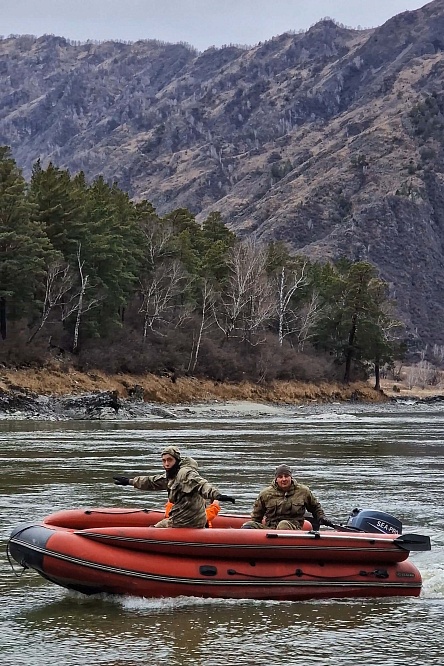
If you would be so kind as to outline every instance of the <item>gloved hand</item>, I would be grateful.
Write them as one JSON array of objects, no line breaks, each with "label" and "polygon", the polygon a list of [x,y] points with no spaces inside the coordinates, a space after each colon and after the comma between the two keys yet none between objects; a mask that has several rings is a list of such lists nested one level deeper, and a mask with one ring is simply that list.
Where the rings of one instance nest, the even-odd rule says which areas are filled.
[{"label": "gloved hand", "polygon": [[319,520],[319,524],[322,525],[329,526],[327,527],[335,528],[335,524],[330,520],[324,517]]},{"label": "gloved hand", "polygon": [[130,478],[123,476],[113,476],[114,482],[116,485],[120,485],[125,486],[129,485]]},{"label": "gloved hand", "polygon": [[214,499],[217,499],[219,501],[226,501],[235,504],[235,498],[231,496],[222,494],[220,494]]}]

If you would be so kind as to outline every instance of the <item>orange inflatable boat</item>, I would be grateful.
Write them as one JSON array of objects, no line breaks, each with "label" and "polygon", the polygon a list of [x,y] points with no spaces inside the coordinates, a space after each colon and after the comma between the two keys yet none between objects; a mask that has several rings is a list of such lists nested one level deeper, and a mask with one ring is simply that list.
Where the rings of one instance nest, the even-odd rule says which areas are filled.
[{"label": "orange inflatable boat", "polygon": [[313,531],[308,521],[300,531],[238,529],[249,517],[218,514],[211,529],[174,528],[158,529],[152,526],[164,516],[162,512],[143,509],[98,508],[60,511],[38,523],[21,525],[13,531],[8,544],[8,555],[25,568],[33,569],[53,583],[88,594],[101,593],[133,595],[143,597],[174,597],[183,595],[201,597],[288,600],[317,598],[372,597],[419,595],[422,582],[420,572],[408,559],[411,550],[430,550],[430,537],[414,534],[400,534],[386,518],[387,514],[378,514],[380,524],[392,533],[376,527],[377,519],[365,522],[373,531],[364,531],[353,525],[340,526],[335,530]]}]

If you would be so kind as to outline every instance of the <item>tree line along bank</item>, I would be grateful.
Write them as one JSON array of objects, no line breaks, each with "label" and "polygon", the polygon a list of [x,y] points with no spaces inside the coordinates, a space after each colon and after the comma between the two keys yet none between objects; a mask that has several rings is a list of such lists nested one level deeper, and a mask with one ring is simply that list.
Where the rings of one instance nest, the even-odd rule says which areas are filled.
[{"label": "tree line along bank", "polygon": [[201,225],[187,209],[177,209],[160,218],[149,200],[133,202],[123,190],[99,177],[89,184],[82,172],[74,175],[51,164],[44,169],[38,160],[27,183],[7,146],[0,147],[0,362],[8,366],[43,365],[55,354],[66,358],[80,370],[99,369],[108,372],[151,373],[188,374],[222,381],[290,379],[307,381],[363,379],[370,370],[375,370],[378,384],[379,368],[391,363],[403,350],[403,327],[389,298],[388,285],[369,262],[312,262],[303,256],[291,254],[283,242],[261,243],[252,237],[239,238],[225,226],[219,213],[211,213]]}]

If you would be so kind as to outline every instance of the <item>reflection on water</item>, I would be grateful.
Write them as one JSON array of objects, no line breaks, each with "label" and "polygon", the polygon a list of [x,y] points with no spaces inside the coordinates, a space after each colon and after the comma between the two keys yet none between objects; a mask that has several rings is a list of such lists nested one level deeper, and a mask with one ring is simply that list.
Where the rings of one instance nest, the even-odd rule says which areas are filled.
[{"label": "reflection on water", "polygon": [[114,486],[110,480],[114,473],[159,472],[159,453],[167,441],[172,442],[197,459],[205,476],[237,499],[234,511],[248,513],[258,491],[268,483],[277,462],[290,462],[300,480],[311,486],[332,518],[341,522],[356,505],[392,512],[403,520],[405,530],[431,535],[433,551],[429,553],[416,553],[411,557],[423,574],[424,586],[421,598],[316,601],[291,603],[217,600],[186,598],[157,600],[103,596],[87,597],[64,590],[27,571],[20,580],[13,575],[6,558],[0,559],[0,653],[4,663],[18,662],[24,666],[39,666],[57,662],[71,666],[94,663],[115,666],[149,663],[153,665],[292,664],[394,665],[442,663],[442,643],[439,630],[444,609],[444,536],[442,520],[444,465],[442,432],[444,413],[438,409],[418,410],[409,408],[350,413],[332,411],[317,415],[291,414],[285,417],[237,419],[197,418],[171,421],[91,423],[0,422],[0,456],[2,467],[0,534],[3,551],[11,528],[23,521],[39,519],[54,510],[84,506],[127,506],[162,507],[165,497]]}]

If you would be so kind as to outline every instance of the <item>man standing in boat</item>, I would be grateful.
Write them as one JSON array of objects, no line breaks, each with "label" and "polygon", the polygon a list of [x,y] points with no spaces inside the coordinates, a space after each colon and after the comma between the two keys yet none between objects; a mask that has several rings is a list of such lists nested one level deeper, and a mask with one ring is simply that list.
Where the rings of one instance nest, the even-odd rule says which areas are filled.
[{"label": "man standing in boat", "polygon": [[204,528],[207,522],[206,507],[206,500],[211,501],[215,500],[235,503],[235,498],[221,493],[205,479],[199,475],[197,462],[191,457],[182,458],[178,448],[171,446],[162,451],[162,464],[166,473],[150,476],[138,476],[131,479],[124,476],[113,476],[114,483],[123,486],[130,485],[141,490],[151,491],[168,490],[168,498],[173,504],[169,517],[162,520],[155,524],[155,527],[183,527]]},{"label": "man standing in boat", "polygon": [[[215,500],[206,506],[206,514],[207,520],[206,527],[212,528],[212,522],[218,514],[220,510],[220,504],[218,500]],[[168,518],[174,505],[168,500],[165,506],[165,518]]]},{"label": "man standing in boat", "polygon": [[334,527],[333,523],[326,518],[320,503],[308,487],[295,481],[292,476],[291,468],[284,463],[276,467],[274,482],[268,487],[261,491],[253,507],[250,521],[244,523],[243,528],[264,529],[303,529],[305,510],[311,511],[316,523]]}]

